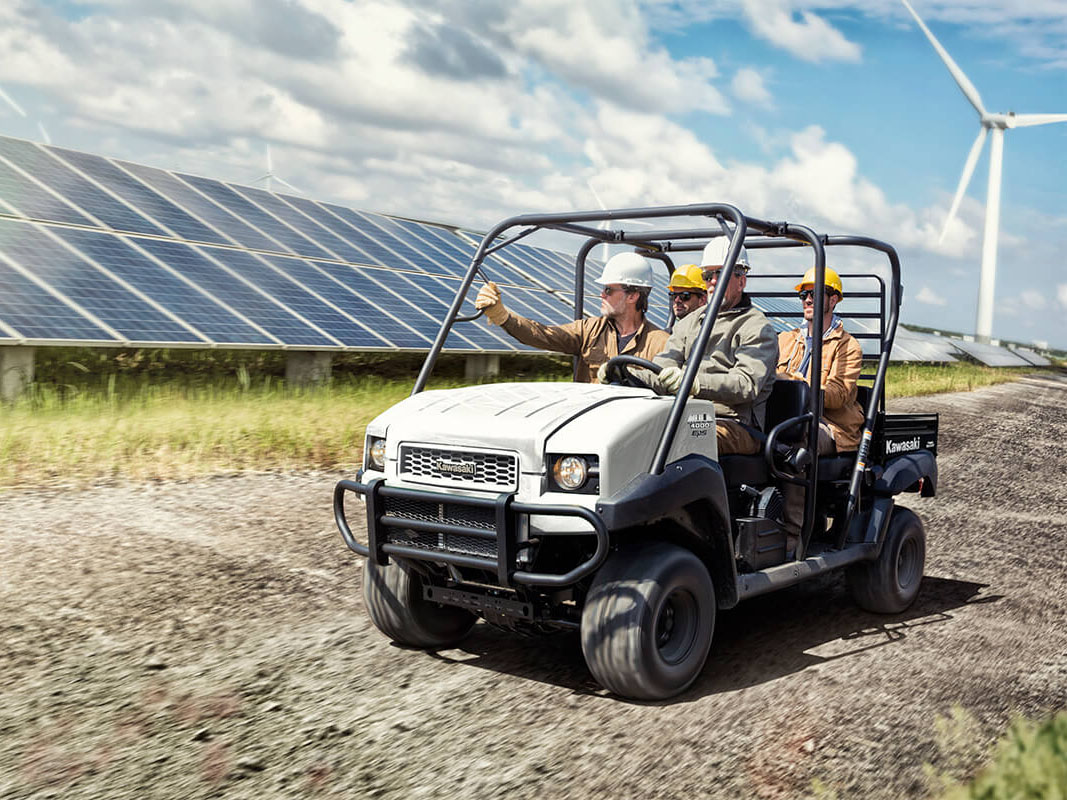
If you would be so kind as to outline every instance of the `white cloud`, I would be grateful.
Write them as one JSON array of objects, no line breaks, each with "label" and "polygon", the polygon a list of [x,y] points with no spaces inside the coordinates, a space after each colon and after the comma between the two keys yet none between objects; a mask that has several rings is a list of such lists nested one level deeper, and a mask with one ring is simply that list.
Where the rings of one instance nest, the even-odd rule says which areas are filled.
[{"label": "white cloud", "polygon": [[809,11],[795,11],[793,0],[742,0],[742,5],[749,25],[753,32],[800,59],[813,62],[832,61],[858,62],[861,58],[861,48],[820,17]]},{"label": "white cloud", "polygon": [[924,304],[936,306],[947,306],[947,301],[927,286],[923,286],[915,296],[916,301]]},{"label": "white cloud", "polygon": [[1067,283],[1057,285],[1057,299],[1060,306],[1067,310]]},{"label": "white cloud", "polygon": [[760,106],[769,107],[773,105],[771,95],[764,83],[764,78],[757,70],[747,67],[737,70],[731,83],[731,89],[734,95],[740,100]]},{"label": "white cloud", "polygon": [[1039,310],[1045,308],[1046,304],[1046,299],[1044,295],[1035,290],[1024,290],[1020,296],[1021,303],[1030,309]]}]

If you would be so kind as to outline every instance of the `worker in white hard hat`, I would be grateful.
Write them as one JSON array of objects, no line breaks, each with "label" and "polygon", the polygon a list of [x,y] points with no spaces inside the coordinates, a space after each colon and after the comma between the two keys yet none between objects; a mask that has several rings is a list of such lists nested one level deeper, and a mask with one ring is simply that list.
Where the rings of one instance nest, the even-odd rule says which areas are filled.
[{"label": "worker in white hard hat", "polygon": [[[715,401],[718,450],[720,454],[756,454],[761,446],[748,428],[763,429],[766,405],[773,383],[778,352],[777,339],[771,324],[745,293],[749,263],[745,249],[741,248],[690,393],[694,397]],[[676,324],[664,350],[652,360],[663,369],[651,381],[652,388],[660,394],[676,394],[681,385],[684,367],[692,351],[706,315],[705,305],[687,315]],[[730,243],[724,237],[712,240],[704,249],[700,266],[708,296],[715,292]]]},{"label": "worker in white hard hat", "polygon": [[[843,285],[840,277],[833,269],[825,268],[823,318],[819,327],[822,332],[821,385],[823,392],[823,416],[820,420],[818,450],[820,455],[856,450],[860,443],[865,416],[857,397],[863,355],[860,343],[845,330],[835,310],[843,298]],[[811,358],[813,349],[815,269],[811,267],[795,287],[803,307],[805,324],[793,330],[780,333],[777,371],[780,378],[811,382]],[[799,486],[787,483],[783,488],[784,506],[783,517],[788,537],[788,550],[794,550],[803,522],[804,490]]]},{"label": "worker in white hard hat", "polygon": [[511,312],[504,306],[499,287],[491,281],[480,289],[475,301],[476,308],[484,310],[490,323],[498,325],[521,342],[534,347],[579,356],[576,380],[580,382],[595,382],[605,379],[603,367],[610,358],[622,354],[649,359],[662,350],[667,340],[667,333],[646,319],[649,295],[653,285],[652,263],[639,253],[618,253],[609,259],[596,283],[601,286],[601,317],[580,319],[560,326],[547,326]]},{"label": "worker in white hard hat", "polygon": [[668,286],[669,297],[676,322],[698,308],[706,304],[707,296],[705,285],[703,281],[701,268],[693,264],[687,264],[678,268],[672,273]]}]

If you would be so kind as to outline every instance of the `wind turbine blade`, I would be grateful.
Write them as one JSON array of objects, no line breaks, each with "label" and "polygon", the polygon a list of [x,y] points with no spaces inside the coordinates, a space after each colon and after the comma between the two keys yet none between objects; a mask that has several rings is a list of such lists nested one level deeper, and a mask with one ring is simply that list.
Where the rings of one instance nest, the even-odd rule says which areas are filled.
[{"label": "wind turbine blade", "polygon": [[272,161],[271,149],[269,144],[267,144],[266,149],[266,154],[267,174],[273,174]]},{"label": "wind turbine blade", "polygon": [[1011,118],[1014,122],[1012,127],[1023,127],[1039,125],[1058,122],[1063,122],[1067,121],[1067,114],[1016,114]]},{"label": "wind turbine blade", "polygon": [[50,145],[52,144],[52,140],[45,127],[42,122],[38,122],[37,125],[38,129],[41,134],[42,138],[45,143]]},{"label": "wind turbine blade", "polygon": [[25,118],[27,115],[25,111],[0,87],[0,99],[4,100],[18,115]]},{"label": "wind turbine blade", "polygon": [[304,194],[304,192],[291,184],[287,181],[277,176],[273,176],[273,179],[284,186],[300,194]]},{"label": "wind turbine blade", "polygon": [[274,177],[273,174],[269,172],[265,174],[258,177],[253,180],[253,183],[258,183],[262,181],[270,179]]},{"label": "wind turbine blade", "polygon": [[588,187],[594,196],[599,206],[603,210],[607,210],[607,207],[602,200],[600,196],[593,186],[591,181],[587,180],[586,183]]},{"label": "wind turbine blade", "polygon": [[917,14],[907,0],[901,0],[939,55],[962,92],[983,119],[987,115],[978,91]]},{"label": "wind turbine blade", "polygon": [[940,236],[938,241],[939,245],[943,240],[961,202],[973,173],[987,134],[987,128],[982,126],[977,137],[974,142],[966,160],[959,184]]}]

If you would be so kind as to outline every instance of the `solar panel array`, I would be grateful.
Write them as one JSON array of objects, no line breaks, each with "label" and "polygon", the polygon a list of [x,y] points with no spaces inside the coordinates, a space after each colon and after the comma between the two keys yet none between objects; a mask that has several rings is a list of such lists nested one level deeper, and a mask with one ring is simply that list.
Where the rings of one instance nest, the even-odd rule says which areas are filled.
[{"label": "solar panel array", "polygon": [[[430,347],[482,237],[476,232],[392,217],[17,139],[0,136],[0,344],[201,347],[313,350],[425,350]],[[573,257],[521,241],[487,257],[482,272],[502,286],[506,305],[517,313],[552,325],[572,320]],[[899,329],[892,360],[950,362],[961,352],[991,366],[1050,363],[1038,354],[920,334]],[[501,353],[530,349],[498,329],[480,323],[455,325],[444,347],[451,351]],[[880,337],[877,300],[851,294],[840,309],[846,328],[862,340],[866,356],[877,357]],[[791,296],[754,298],[780,332],[800,325],[800,306]],[[669,322],[666,270],[656,269],[648,317],[664,328]],[[595,282],[604,263],[593,254],[587,259],[584,310],[589,316],[601,313]],[[467,297],[462,314],[476,313]]]},{"label": "solar panel array", "polygon": [[[0,137],[0,343],[359,350],[424,350],[430,347],[475,251],[476,243],[443,226],[410,221],[12,138]],[[571,320],[567,257],[554,251],[523,245],[507,258],[491,257],[483,270],[504,287],[509,308],[555,325]],[[472,352],[510,352],[529,349],[501,331],[481,323],[455,325],[445,349]],[[467,299],[464,314],[475,313]]]}]

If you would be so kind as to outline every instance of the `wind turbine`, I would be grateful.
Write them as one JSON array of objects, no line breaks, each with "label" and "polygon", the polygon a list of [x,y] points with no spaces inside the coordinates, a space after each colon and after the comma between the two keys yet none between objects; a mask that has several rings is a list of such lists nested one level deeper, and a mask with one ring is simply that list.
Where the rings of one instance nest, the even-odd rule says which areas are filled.
[{"label": "wind turbine", "polygon": [[1067,121],[1067,114],[1037,114],[991,113],[986,110],[975,87],[926,26],[907,0],[901,0],[935,49],[964,95],[978,113],[981,127],[967,157],[958,187],[939,240],[942,241],[965,193],[988,133],[992,134],[989,166],[986,208],[976,326],[976,339],[981,342],[989,342],[992,331],[993,305],[997,249],[999,230],[1000,195],[1002,173],[1003,137],[1006,129]]},{"label": "wind turbine", "polygon": [[[20,105],[0,86],[0,100],[2,100],[16,112],[22,118],[27,119],[28,115]],[[41,135],[42,140],[47,144],[51,144],[52,140],[42,122],[38,120],[36,126]]]},{"label": "wind turbine", "polygon": [[[601,210],[608,210],[608,208],[595,188],[590,180],[586,179],[586,184],[596,200]],[[601,260],[605,262],[608,260],[608,253],[611,246],[605,242],[599,245],[601,249]],[[645,220],[629,220],[628,222],[633,225],[649,227],[654,227],[654,224]],[[612,223],[608,220],[601,220],[596,226],[602,230],[609,230]]]},{"label": "wind turbine", "polygon": [[282,178],[273,173],[271,150],[269,143],[266,147],[266,158],[267,172],[254,180],[254,184],[262,181],[266,182],[266,189],[268,192],[273,191],[273,182],[276,181],[282,185],[298,193],[303,194],[303,192]]}]

